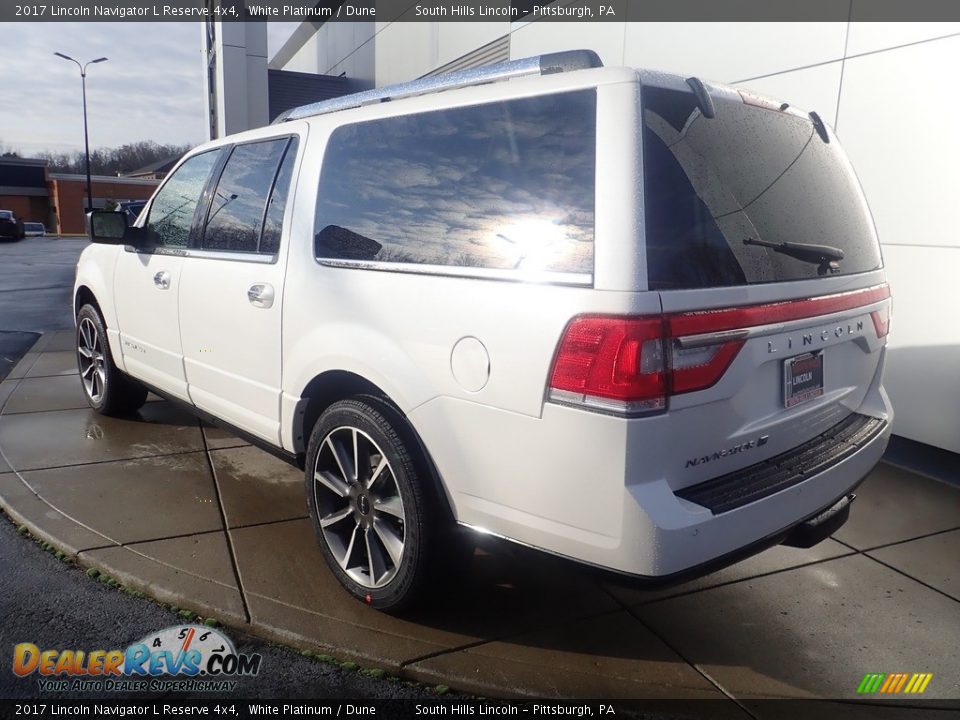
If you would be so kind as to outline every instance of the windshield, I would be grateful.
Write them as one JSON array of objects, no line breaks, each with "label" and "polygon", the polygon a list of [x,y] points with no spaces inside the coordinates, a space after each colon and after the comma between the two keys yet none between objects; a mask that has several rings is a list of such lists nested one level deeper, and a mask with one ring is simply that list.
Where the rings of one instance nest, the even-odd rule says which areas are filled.
[{"label": "windshield", "polygon": [[[742,94],[715,95],[715,118],[702,117],[693,93],[649,86],[643,88],[645,222],[649,284],[652,289],[717,287],[807,279],[829,274],[851,274],[878,269],[882,264],[873,224],[856,178],[835,137],[825,144],[808,118],[779,110],[779,106]],[[833,269],[746,241],[828,245],[842,250],[844,256]]]},{"label": "windshield", "polygon": [[0,210],[0,219],[9,220],[13,219],[12,218],[12,212],[10,211],[4,211]]}]

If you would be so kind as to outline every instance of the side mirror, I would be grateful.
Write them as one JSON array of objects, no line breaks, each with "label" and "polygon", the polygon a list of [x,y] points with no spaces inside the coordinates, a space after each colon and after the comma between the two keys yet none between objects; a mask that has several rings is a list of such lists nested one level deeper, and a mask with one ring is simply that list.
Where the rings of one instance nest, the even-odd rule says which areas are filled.
[{"label": "side mirror", "polygon": [[142,229],[128,226],[128,213],[98,210],[92,210],[87,215],[87,230],[92,242],[97,243],[118,245],[119,244],[136,246],[141,243],[144,233]]}]

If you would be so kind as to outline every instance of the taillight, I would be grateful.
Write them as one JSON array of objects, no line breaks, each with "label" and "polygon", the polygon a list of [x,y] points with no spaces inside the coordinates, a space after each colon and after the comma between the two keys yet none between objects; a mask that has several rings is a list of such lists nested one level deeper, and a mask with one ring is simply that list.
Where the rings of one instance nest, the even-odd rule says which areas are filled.
[{"label": "taillight", "polygon": [[569,323],[559,345],[550,380],[550,399],[623,413],[638,413],[664,409],[666,402],[665,369],[663,351],[663,319],[658,317],[580,316]]},{"label": "taillight", "polygon": [[890,305],[888,285],[825,296],[759,305],[651,316],[622,316],[586,315],[575,318],[569,323],[560,341],[550,378],[548,398],[553,401],[629,415],[642,414],[665,410],[667,396],[710,388],[721,379],[745,343],[751,328],[826,315],[886,301],[880,309],[870,311],[878,338],[883,338],[889,331]]},{"label": "taillight", "polygon": [[892,310],[892,301],[888,298],[881,308],[871,312],[871,316],[875,329],[878,338],[883,338],[889,333]]}]

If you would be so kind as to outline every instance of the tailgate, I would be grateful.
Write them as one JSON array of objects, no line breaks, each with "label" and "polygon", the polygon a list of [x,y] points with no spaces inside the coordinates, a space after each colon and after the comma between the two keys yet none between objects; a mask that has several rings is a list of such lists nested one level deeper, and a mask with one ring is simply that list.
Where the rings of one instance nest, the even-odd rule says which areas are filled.
[{"label": "tailgate", "polygon": [[[704,306],[687,293],[662,293],[665,315],[674,318],[671,353],[675,370],[686,365],[706,369],[719,358],[711,373],[719,378],[709,387],[671,395],[667,414],[660,418],[669,437],[684,438],[663,469],[674,491],[755,464],[795,448],[832,429],[860,407],[878,371],[889,320],[889,291],[884,283],[860,289],[733,307],[693,311],[691,305]],[[724,369],[724,354],[736,353]]]},{"label": "tailgate", "polygon": [[877,237],[860,185],[834,134],[817,115],[740,91],[654,74],[642,79],[644,228],[648,285],[660,293],[665,322],[670,380],[668,410],[659,420],[670,439],[679,439],[662,468],[674,491],[724,475],[803,445],[837,425],[860,407],[879,369],[889,318],[889,299]]}]

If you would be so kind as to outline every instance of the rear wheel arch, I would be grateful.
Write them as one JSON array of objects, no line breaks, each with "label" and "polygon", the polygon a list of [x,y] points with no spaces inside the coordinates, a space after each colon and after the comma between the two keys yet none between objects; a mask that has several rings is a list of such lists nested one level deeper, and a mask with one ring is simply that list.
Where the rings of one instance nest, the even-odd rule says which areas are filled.
[{"label": "rear wheel arch", "polygon": [[361,399],[368,403],[385,405],[394,414],[403,420],[405,440],[413,447],[419,450],[420,459],[431,482],[434,495],[448,521],[455,521],[455,516],[442,479],[424,442],[397,403],[381,388],[369,380],[353,372],[342,370],[330,370],[314,377],[303,390],[294,412],[292,435],[295,453],[301,468],[305,463],[307,447],[311,432],[324,411],[338,401],[349,399]]}]

